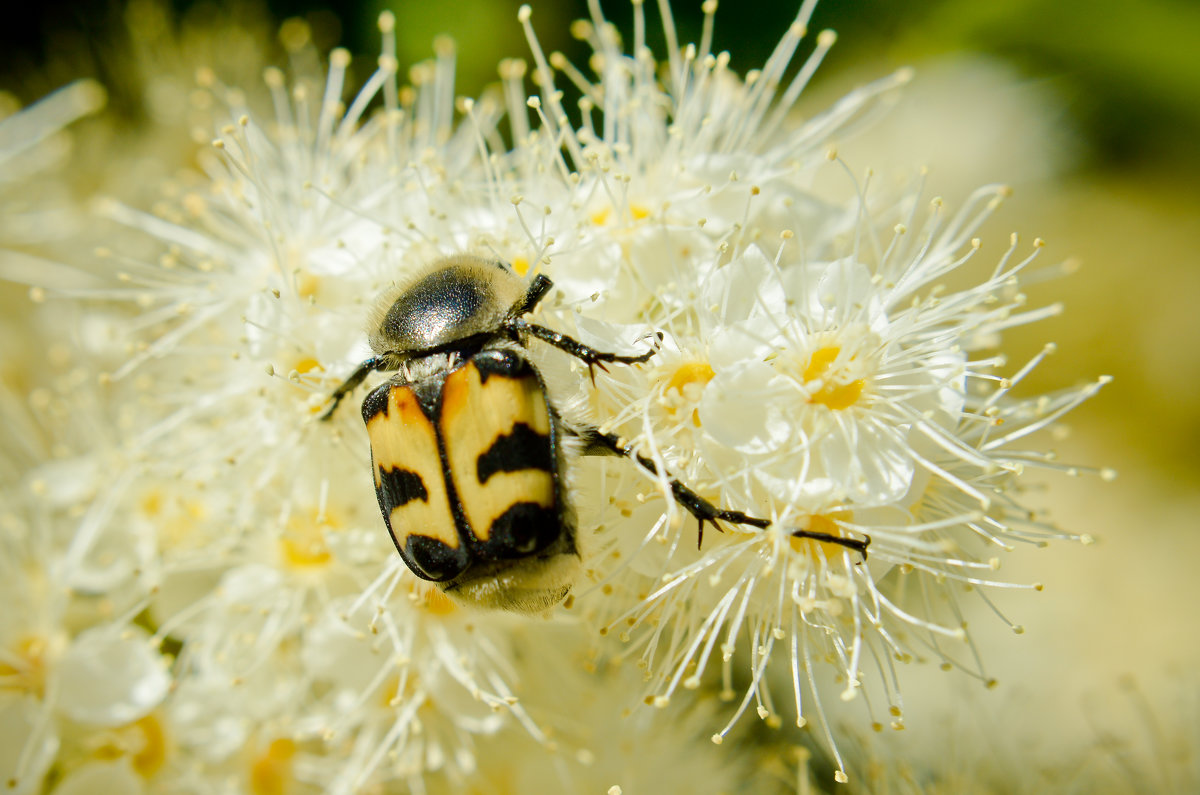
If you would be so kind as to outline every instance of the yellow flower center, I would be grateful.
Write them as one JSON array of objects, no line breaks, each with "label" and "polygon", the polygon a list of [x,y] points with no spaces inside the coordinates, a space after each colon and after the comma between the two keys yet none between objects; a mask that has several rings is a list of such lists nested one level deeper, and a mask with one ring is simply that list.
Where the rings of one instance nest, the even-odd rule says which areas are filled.
[{"label": "yellow flower center", "polygon": [[809,396],[809,403],[820,404],[834,410],[843,410],[852,406],[861,398],[865,387],[865,379],[857,379],[844,382],[838,377],[838,371],[831,369],[841,351],[840,347],[828,346],[819,349],[813,353],[802,374],[805,384],[820,380],[821,386]]},{"label": "yellow flower center", "polygon": [[318,276],[307,271],[301,270],[295,274],[295,285],[298,297],[305,299],[315,297],[320,286],[320,280]]},{"label": "yellow flower center", "polygon": [[167,739],[163,725],[153,713],[134,722],[119,728],[110,733],[93,753],[96,758],[102,760],[113,760],[129,755],[133,770],[144,778],[149,779],[165,765],[167,754]]},{"label": "yellow flower center", "polygon": [[195,500],[189,500],[166,494],[158,488],[152,488],[143,494],[138,504],[141,513],[148,519],[152,520],[158,531],[160,542],[163,547],[178,547],[184,545],[191,538],[195,544],[194,532],[198,523],[207,518],[208,510],[202,502]]},{"label": "yellow flower center", "polygon": [[326,533],[340,529],[340,524],[328,515],[321,516],[314,513],[310,516],[294,516],[290,518],[280,540],[280,549],[284,564],[293,569],[308,570],[325,566],[333,560],[333,554],[326,540]]},{"label": "yellow flower center", "polygon": [[[286,378],[293,381],[297,381],[303,376],[310,374],[320,375],[326,371],[320,360],[311,355],[301,354],[291,361]],[[309,413],[316,414],[325,411],[328,407],[326,402],[315,402],[309,406]],[[303,391],[296,394],[304,395]]]},{"label": "yellow flower center", "polygon": [[139,775],[148,778],[162,768],[166,761],[167,751],[166,735],[162,723],[152,714],[146,716],[132,724],[130,728],[134,729],[139,736],[139,742],[132,756],[133,767]]},{"label": "yellow flower center", "polygon": [[141,511],[148,517],[158,517],[162,511],[164,502],[162,493],[155,489],[144,494],[140,502]]},{"label": "yellow flower center", "polygon": [[[664,390],[664,395],[667,401],[667,411],[673,416],[682,405],[694,405],[699,401],[705,387],[715,376],[714,370],[707,361],[684,362],[673,372]],[[692,408],[692,422],[697,428],[701,425],[698,409]]]},{"label": "yellow flower center", "polygon": [[264,752],[252,760],[249,777],[249,790],[254,795],[286,795],[293,780],[293,761],[296,751],[295,741],[284,738],[272,741]]},{"label": "yellow flower center", "polygon": [[324,370],[317,358],[307,357],[296,362],[294,368],[298,374],[306,374],[315,370]]},{"label": "yellow flower center", "polygon": [[419,585],[415,583],[410,588],[415,597],[415,603],[433,615],[446,616],[456,612],[457,608],[454,602],[437,587],[428,585]]},{"label": "yellow flower center", "polygon": [[381,698],[381,704],[385,707],[389,707],[393,706],[393,702],[399,694],[399,687],[400,679],[398,675],[392,673],[385,682],[380,694]]},{"label": "yellow flower center", "polygon": [[421,700],[417,712],[428,714],[430,709],[434,704],[427,694],[421,693],[418,687],[419,676],[410,669],[404,679],[403,692],[400,688],[401,678],[399,674],[392,674],[386,680],[380,693],[380,705],[389,708],[394,708],[399,705],[410,703],[419,696]]},{"label": "yellow flower center", "polygon": [[[610,206],[606,206],[590,214],[589,219],[594,226],[606,226],[612,218],[614,209]],[[635,202],[630,204],[629,210],[630,216],[634,222],[641,221],[650,217],[652,213],[649,207]]]},{"label": "yellow flower center", "polygon": [[50,646],[50,640],[40,635],[31,635],[23,638],[0,656],[0,691],[17,691],[33,695],[40,699],[44,695]]}]

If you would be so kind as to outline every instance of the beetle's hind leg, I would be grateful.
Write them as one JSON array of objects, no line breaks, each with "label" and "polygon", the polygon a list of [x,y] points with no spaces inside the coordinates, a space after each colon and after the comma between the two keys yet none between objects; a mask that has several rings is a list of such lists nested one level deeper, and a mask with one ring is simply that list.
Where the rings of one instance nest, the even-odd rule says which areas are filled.
[{"label": "beetle's hind leg", "polygon": [[[721,531],[718,521],[764,529],[773,523],[769,520],[752,516],[742,512],[717,507],[674,477],[668,481],[675,501],[689,512],[698,522],[698,548],[702,545],[704,527],[706,523]],[[633,447],[614,434],[603,433],[593,427],[574,431],[584,442],[583,455],[616,455],[629,458],[651,474],[657,476],[661,473],[654,461],[636,452]],[[817,541],[836,544],[858,552],[865,561],[871,538],[860,539],[837,536],[826,533],[798,529],[791,532],[792,537],[812,539]]]}]

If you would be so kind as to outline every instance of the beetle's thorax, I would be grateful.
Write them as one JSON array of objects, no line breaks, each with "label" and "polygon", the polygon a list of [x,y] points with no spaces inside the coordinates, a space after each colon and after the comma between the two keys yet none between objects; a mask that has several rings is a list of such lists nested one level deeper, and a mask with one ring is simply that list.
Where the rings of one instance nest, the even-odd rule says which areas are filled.
[{"label": "beetle's thorax", "polygon": [[458,341],[495,334],[524,296],[525,283],[503,264],[465,255],[440,260],[405,286],[389,291],[380,303],[369,333],[370,346],[379,355],[391,353],[407,357],[420,356],[423,352],[446,349]]}]

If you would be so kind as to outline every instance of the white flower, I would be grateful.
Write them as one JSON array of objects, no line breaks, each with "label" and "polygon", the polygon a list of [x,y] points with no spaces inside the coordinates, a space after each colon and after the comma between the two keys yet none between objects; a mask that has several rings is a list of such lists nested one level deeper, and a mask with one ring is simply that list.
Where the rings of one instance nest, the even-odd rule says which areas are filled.
[{"label": "white flower", "polygon": [[[651,673],[650,696],[661,705],[682,685],[698,687],[712,654],[720,651],[724,692],[732,699],[735,670],[750,683],[718,741],[752,703],[768,722],[779,722],[779,696],[772,696],[765,675],[772,660],[788,668],[798,724],[806,723],[801,691],[808,688],[820,717],[819,663],[833,662],[845,700],[859,693],[871,668],[892,719],[902,714],[891,661],[912,659],[916,643],[988,680],[977,664],[958,662],[966,626],[951,584],[988,585],[1000,550],[1016,541],[1068,537],[1030,523],[1008,493],[1024,466],[1053,465],[1048,454],[1012,448],[1095,392],[1099,384],[1016,402],[1007,393],[1035,362],[1006,379],[992,348],[1003,329],[1054,314],[1058,308],[1024,310],[1019,281],[1042,244],[1019,256],[1017,239],[978,285],[951,291],[941,281],[970,263],[982,243],[974,236],[1008,191],[1000,185],[980,189],[950,218],[937,198],[925,204],[920,188],[874,196],[867,185],[856,186],[857,201],[841,212],[802,197],[810,174],[824,161],[827,136],[871,94],[854,94],[826,117],[780,134],[765,117],[769,92],[793,45],[786,39],[766,71],[745,87],[723,71],[720,61],[672,50],[670,78],[659,84],[638,45],[627,59],[601,34],[602,74],[584,95],[630,101],[606,112],[604,132],[587,125],[577,134],[579,177],[567,183],[570,208],[604,197],[599,215],[574,224],[554,223],[564,200],[530,201],[545,185],[522,186],[523,204],[544,205],[543,250],[555,250],[549,270],[588,317],[577,322],[585,342],[612,347],[641,325],[664,331],[666,351],[643,368],[614,368],[578,399],[605,429],[627,437],[659,469],[658,487],[638,489],[636,473],[608,475],[608,510],[599,513],[616,559],[634,557],[618,580],[616,606],[601,608]],[[770,521],[770,528],[729,524],[698,553],[663,472],[677,476],[716,504]],[[565,149],[573,154],[571,127],[560,123]],[[616,228],[596,228],[607,221],[610,201]],[[551,125],[562,111],[550,103]]]},{"label": "white flower", "polygon": [[[1005,192],[986,188],[962,214],[945,224],[935,200],[924,228],[913,236],[903,224],[870,261],[864,252],[828,259],[790,257],[786,242],[773,261],[751,246],[708,280],[701,309],[713,314],[689,330],[662,323],[684,356],[666,357],[639,372],[613,371],[627,404],[606,413],[629,420],[614,424],[714,502],[771,520],[770,528],[727,526],[724,534],[707,533],[701,551],[693,547],[694,525],[669,521],[651,525],[648,516],[673,510],[654,489],[637,497],[655,506],[632,511],[629,524],[653,527],[639,532],[611,512],[601,515],[622,555],[639,554],[627,570],[639,574],[618,588],[638,601],[609,619],[630,646],[653,673],[649,692],[664,705],[680,686],[698,688],[712,655],[720,653],[724,694],[732,700],[734,677],[749,680],[733,716],[715,739],[719,741],[748,707],[778,725],[781,695],[771,690],[770,663],[788,668],[797,724],[804,726],[811,711],[823,719],[819,664],[832,662],[846,700],[873,679],[897,726],[903,709],[892,662],[933,654],[988,679],[961,641],[968,640],[956,593],[957,585],[1008,587],[989,575],[999,564],[998,552],[1016,542],[1065,537],[1031,522],[1007,492],[1026,465],[1054,466],[1044,453],[1014,448],[1015,442],[1048,425],[1097,390],[1098,384],[1028,400],[1010,400],[1008,392],[1045,354],[1007,379],[995,374],[1002,360],[975,352],[1005,327],[1038,319],[1046,311],[1024,311],[1016,280],[1037,253],[1012,263],[1017,240],[985,282],[959,291],[941,289],[936,282],[969,261],[980,242],[969,237]],[[860,237],[876,234],[865,208]],[[867,702],[875,723],[883,723],[880,708]],[[648,545],[666,553],[648,556],[637,547]]]},{"label": "white flower", "polygon": [[71,154],[73,140],[64,131],[70,124],[100,109],[105,104],[106,92],[95,80],[80,80],[67,85],[28,107],[15,112],[7,106],[10,96],[0,96],[0,198],[4,200],[5,212],[0,222],[0,276],[24,282],[36,276],[42,283],[54,279],[55,264],[36,255],[36,251],[76,232],[85,219],[81,209],[71,198],[61,173]]}]

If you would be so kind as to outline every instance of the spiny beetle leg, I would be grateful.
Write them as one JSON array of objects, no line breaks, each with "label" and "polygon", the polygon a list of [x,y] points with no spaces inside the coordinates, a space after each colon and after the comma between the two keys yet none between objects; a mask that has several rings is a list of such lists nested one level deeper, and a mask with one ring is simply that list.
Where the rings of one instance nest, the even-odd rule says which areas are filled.
[{"label": "spiny beetle leg", "polygon": [[[676,479],[672,477],[669,482],[676,502],[687,510],[698,522],[698,550],[702,544],[704,527],[707,522],[721,532],[720,521],[763,529],[768,528],[773,522],[738,511],[719,508]],[[659,473],[658,467],[652,460],[640,454],[614,434],[602,433],[598,429],[591,428],[576,432],[585,442],[584,455],[617,455],[633,459],[644,469],[656,477]],[[865,561],[870,539],[845,538],[825,533],[805,530],[794,530],[790,535],[839,545],[857,551]]]}]

